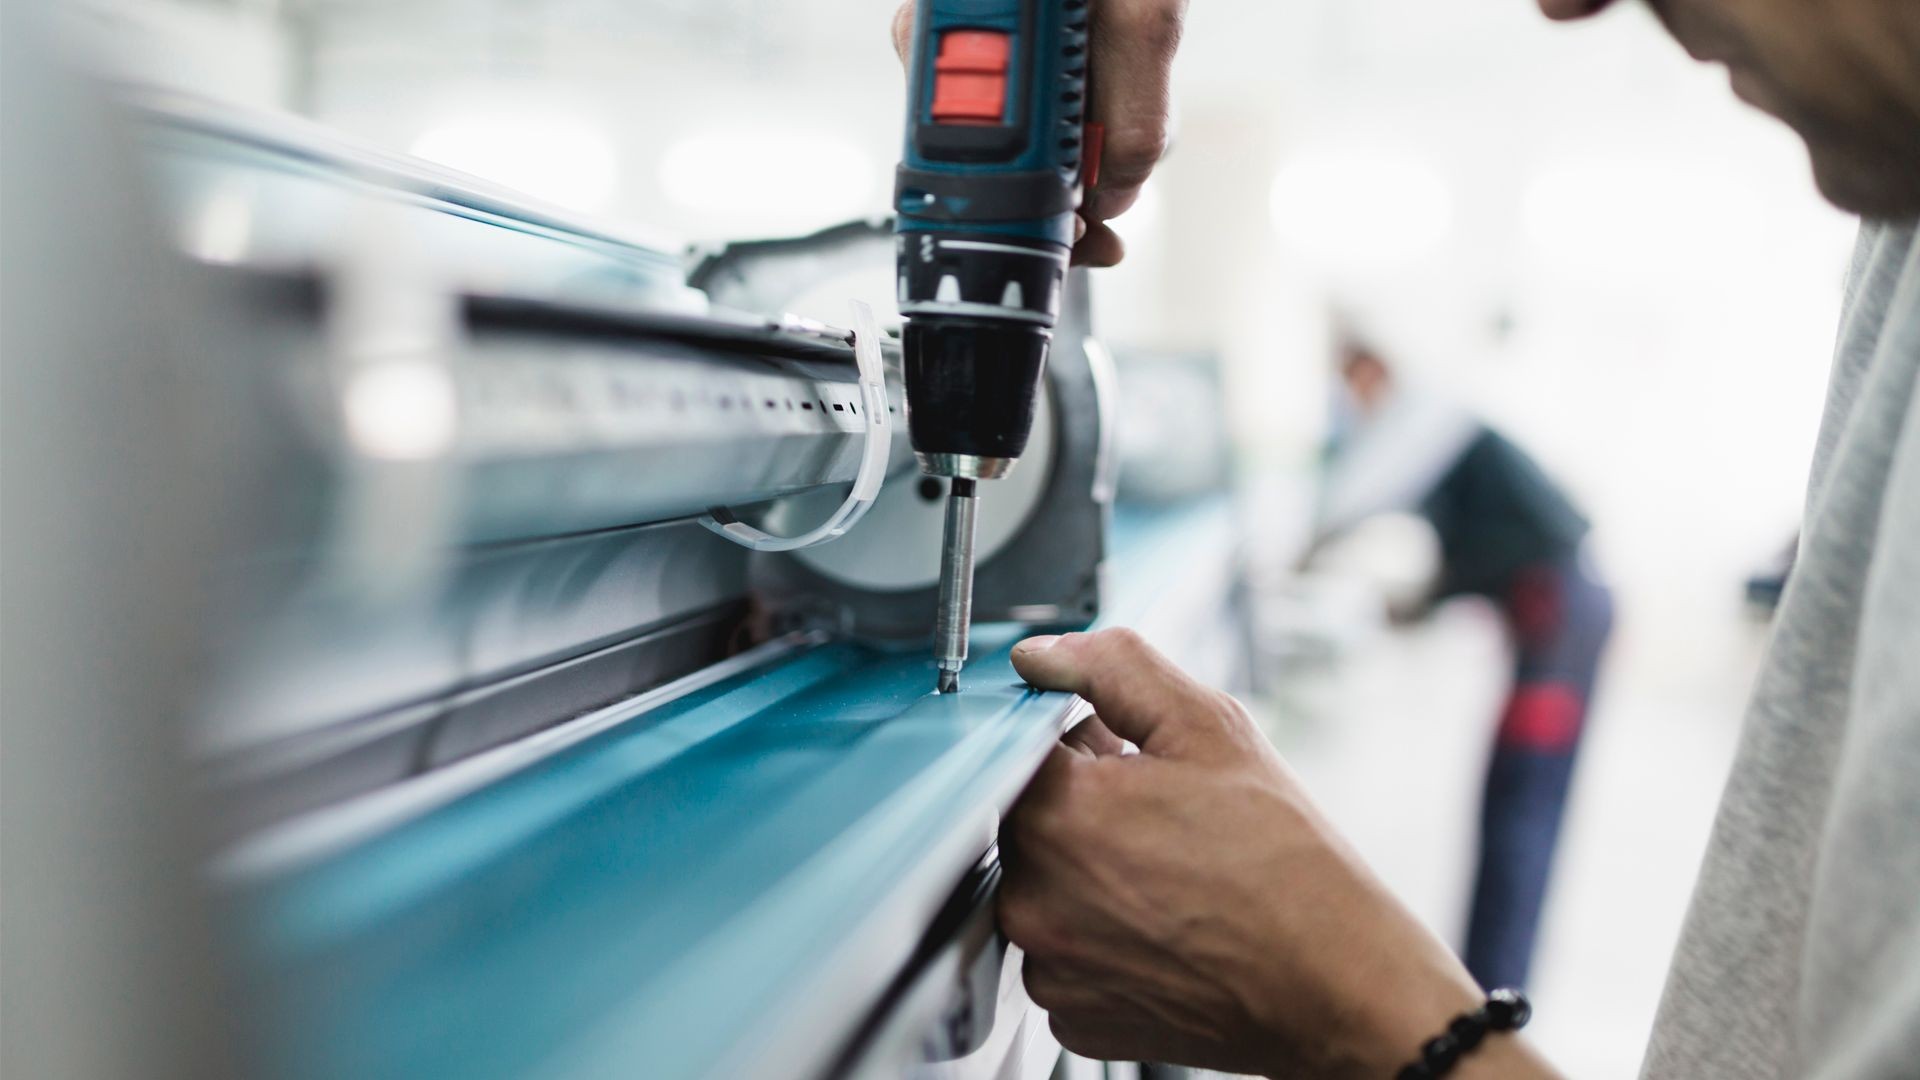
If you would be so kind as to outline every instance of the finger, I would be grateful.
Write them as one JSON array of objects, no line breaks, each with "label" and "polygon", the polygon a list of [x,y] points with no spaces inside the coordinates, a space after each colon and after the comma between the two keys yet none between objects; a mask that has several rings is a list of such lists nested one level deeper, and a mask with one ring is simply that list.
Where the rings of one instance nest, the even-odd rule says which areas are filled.
[{"label": "finger", "polygon": [[1030,840],[1036,832],[1034,825],[1044,820],[1049,808],[1058,806],[1071,781],[1069,775],[1076,767],[1091,763],[1094,759],[1090,752],[1081,747],[1068,745],[1064,741],[1053,746],[1015,803],[1004,816],[999,831],[999,842],[1003,849],[1003,863],[1008,861],[1004,852],[1013,851],[1013,864],[1027,865],[1027,852],[1021,850],[1023,834]]},{"label": "finger", "polygon": [[1062,741],[1071,747],[1075,747],[1097,757],[1122,756],[1127,752],[1128,743],[1116,735],[1095,716],[1087,719],[1078,724],[1063,737]]},{"label": "finger", "polygon": [[1025,858],[1008,861],[1003,851],[1001,883],[994,897],[996,923],[1000,933],[1009,941],[1029,954],[1050,952],[1063,944],[1046,899],[1050,891],[1036,868]]},{"label": "finger", "polygon": [[1105,0],[1096,10],[1091,28],[1090,85],[1090,119],[1104,125],[1105,132],[1098,184],[1087,197],[1088,216],[1097,222],[1116,216],[1130,204],[1166,149],[1169,130],[1169,91],[1171,67],[1181,34],[1186,0]]},{"label": "finger", "polygon": [[1089,761],[1090,757],[1085,748],[1067,744],[1064,740],[1052,748],[1024,791],[1013,812],[1017,814],[1034,806],[1045,804],[1056,798],[1068,780],[1067,774],[1074,768]]},{"label": "finger", "polygon": [[1124,241],[1105,223],[1094,223],[1085,228],[1072,253],[1072,264],[1099,267],[1116,266],[1123,259],[1125,252]]},{"label": "finger", "polygon": [[1047,1014],[1050,1030],[1062,1047],[1082,1057],[1105,1061],[1145,1061],[1166,1058],[1165,1047],[1156,1047],[1151,1038],[1152,1028],[1147,1018],[1123,1015],[1115,1018],[1109,1008],[1097,1009],[1067,1009]]},{"label": "finger", "polygon": [[1021,958],[1022,980],[1030,1001],[1044,1009],[1051,1010],[1091,1009],[1101,1001],[1098,980],[1084,969],[1072,964],[1028,953]]},{"label": "finger", "polygon": [[1178,756],[1182,720],[1205,716],[1218,707],[1217,695],[1194,681],[1136,633],[1123,627],[1091,633],[1029,639],[1016,645],[1011,655],[1016,671],[1035,688],[1073,692],[1089,701],[1110,732],[1138,746],[1143,753]]},{"label": "finger", "polygon": [[1021,858],[1016,839],[1003,820],[998,828],[995,839],[995,849],[1003,877],[1018,873],[1021,865]]},{"label": "finger", "polygon": [[900,5],[893,17],[891,24],[891,34],[894,48],[897,56],[903,65],[908,63],[910,59],[915,13],[915,4],[911,0]]}]

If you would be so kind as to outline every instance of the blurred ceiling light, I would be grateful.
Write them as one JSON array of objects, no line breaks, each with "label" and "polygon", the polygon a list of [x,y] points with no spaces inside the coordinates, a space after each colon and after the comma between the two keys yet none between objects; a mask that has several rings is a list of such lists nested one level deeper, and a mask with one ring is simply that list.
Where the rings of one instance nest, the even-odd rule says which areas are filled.
[{"label": "blurred ceiling light", "polygon": [[410,148],[415,155],[567,208],[584,211],[606,210],[616,190],[619,169],[615,148],[606,134],[580,116],[558,111],[504,111],[457,118],[430,129],[418,137]]},{"label": "blurred ceiling light", "polygon": [[795,225],[845,219],[882,210],[873,201],[876,177],[884,172],[864,148],[836,135],[780,128],[760,130],[706,131],[683,138],[666,149],[659,168],[659,181],[667,197],[685,208],[765,225]]},{"label": "blurred ceiling light", "polygon": [[1389,145],[1331,143],[1304,147],[1289,157],[1276,176],[1270,194],[1270,211],[1275,231],[1286,251],[1334,274],[1362,274],[1406,268],[1434,253],[1446,240],[1453,225],[1453,198],[1446,178],[1430,163],[1410,149]]}]

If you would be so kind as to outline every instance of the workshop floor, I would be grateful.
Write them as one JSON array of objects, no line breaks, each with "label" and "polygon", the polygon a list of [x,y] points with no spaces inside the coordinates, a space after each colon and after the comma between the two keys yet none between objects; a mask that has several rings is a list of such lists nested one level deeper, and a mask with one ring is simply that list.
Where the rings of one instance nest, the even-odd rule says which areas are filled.
[{"label": "workshop floor", "polygon": [[[1736,738],[1741,710],[1760,652],[1762,630],[1716,602],[1679,612],[1663,599],[1637,605],[1628,595],[1583,752],[1535,966],[1536,1038],[1573,1080],[1635,1076]],[[1391,886],[1456,947],[1464,921],[1481,771],[1507,664],[1497,625],[1484,609],[1455,604],[1417,628],[1377,634],[1334,666],[1288,677],[1275,701],[1263,703],[1280,745],[1330,812]]]}]

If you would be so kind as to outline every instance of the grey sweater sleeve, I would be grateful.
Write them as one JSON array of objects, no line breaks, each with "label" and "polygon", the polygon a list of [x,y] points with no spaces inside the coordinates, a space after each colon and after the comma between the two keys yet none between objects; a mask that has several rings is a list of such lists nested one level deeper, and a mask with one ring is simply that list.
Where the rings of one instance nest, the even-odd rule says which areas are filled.
[{"label": "grey sweater sleeve", "polygon": [[1783,602],[1660,1010],[1643,1074],[1656,1078],[1910,1078],[1920,1074],[1920,399],[1920,273],[1911,226],[1867,229],[1849,292],[1826,417],[1816,454],[1798,563]]},{"label": "grey sweater sleeve", "polygon": [[[1855,414],[1866,443],[1890,443],[1876,519],[1857,522],[1874,539],[1859,566],[1864,579],[1844,733],[1837,758],[1831,800],[1815,865],[1799,1004],[1799,1037],[1809,1077],[1920,1077],[1920,377],[1920,279],[1911,228],[1882,238],[1901,249],[1903,268]],[[1827,499],[1841,499],[1846,476],[1838,470],[1849,448],[1844,442],[1836,457]],[[1864,491],[1855,497],[1864,510],[1876,502]]]}]

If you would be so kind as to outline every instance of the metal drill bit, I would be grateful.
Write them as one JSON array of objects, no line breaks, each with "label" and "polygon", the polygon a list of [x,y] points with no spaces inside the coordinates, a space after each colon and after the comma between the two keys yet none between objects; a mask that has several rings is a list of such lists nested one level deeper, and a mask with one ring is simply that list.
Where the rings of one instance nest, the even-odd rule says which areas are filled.
[{"label": "metal drill bit", "polygon": [[972,602],[977,502],[976,481],[970,478],[957,478],[952,481],[946,512],[935,628],[935,658],[939,669],[937,692],[944,694],[958,691],[958,677],[967,659]]}]

